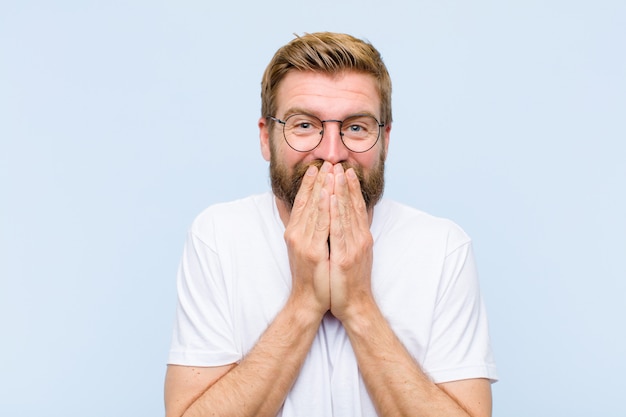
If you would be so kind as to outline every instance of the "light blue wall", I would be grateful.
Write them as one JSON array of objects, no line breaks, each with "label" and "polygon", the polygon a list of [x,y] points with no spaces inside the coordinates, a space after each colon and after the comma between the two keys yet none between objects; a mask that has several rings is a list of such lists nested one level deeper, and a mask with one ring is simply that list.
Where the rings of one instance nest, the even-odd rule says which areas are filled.
[{"label": "light blue wall", "polygon": [[494,387],[495,416],[624,416],[623,376],[626,372],[626,156],[626,3],[620,0],[576,1],[319,1],[314,3],[171,1],[4,1],[0,2],[0,409],[3,416],[145,416],[162,414],[162,386],[175,301],[174,278],[186,230],[194,216],[209,204],[268,190],[267,169],[258,148],[259,85],[261,74],[274,51],[299,33],[322,30],[342,31],[370,39],[382,53],[394,80],[394,120],[385,195],[458,222],[474,239],[501,380]]}]

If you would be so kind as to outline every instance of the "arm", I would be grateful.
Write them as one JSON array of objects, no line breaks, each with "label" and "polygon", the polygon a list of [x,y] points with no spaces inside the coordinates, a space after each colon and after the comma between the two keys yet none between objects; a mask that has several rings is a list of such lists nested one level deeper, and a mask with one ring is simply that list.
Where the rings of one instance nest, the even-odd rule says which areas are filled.
[{"label": "arm", "polygon": [[165,414],[167,417],[172,416],[181,416],[188,409],[191,404],[201,396],[203,392],[225,374],[237,365],[235,363],[230,365],[211,367],[197,367],[177,365],[168,365],[165,380],[165,390],[164,394],[165,404]]},{"label": "arm", "polygon": [[417,415],[422,416],[458,416],[487,417],[491,415],[491,397],[490,384],[487,380],[477,379],[452,382],[438,386],[429,379],[401,343],[379,310],[371,291],[371,274],[373,241],[369,229],[370,219],[361,195],[359,182],[351,169],[344,173],[340,166],[335,166],[335,193],[331,199],[331,311],[342,323],[349,337],[369,393],[380,415],[385,416]]},{"label": "arm", "polygon": [[174,366],[168,368],[165,391],[166,417],[223,416],[275,416],[278,412],[298,375],[316,334],[323,316],[329,308],[329,268],[327,239],[329,231],[329,198],[333,179],[326,180],[329,166],[319,171],[315,167],[307,172],[295,202],[285,233],[292,277],[292,290],[286,304],[260,338],[254,347],[238,365],[234,364],[211,368],[197,368]]},{"label": "arm", "polygon": [[280,312],[252,350],[239,364],[212,368],[197,368],[173,366],[168,367],[165,390],[166,417],[221,416],[225,415],[240,416],[275,416],[278,411],[297,376],[315,336],[322,316],[318,314],[308,314],[301,309],[296,300],[288,302],[284,309]]},{"label": "arm", "polygon": [[355,315],[344,319],[343,323],[350,338],[362,375],[371,397],[378,411],[381,416],[458,416],[487,417],[491,416],[491,383],[485,379],[472,379],[436,385],[426,376],[398,339],[372,300],[371,304],[355,311]]}]

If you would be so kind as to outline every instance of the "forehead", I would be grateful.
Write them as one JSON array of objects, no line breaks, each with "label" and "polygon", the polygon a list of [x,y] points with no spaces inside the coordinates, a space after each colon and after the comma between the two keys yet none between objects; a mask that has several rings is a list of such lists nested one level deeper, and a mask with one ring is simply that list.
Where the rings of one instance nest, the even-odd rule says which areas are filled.
[{"label": "forehead", "polygon": [[331,75],[313,72],[291,71],[284,78],[279,85],[276,98],[277,108],[277,114],[282,117],[295,111],[305,111],[321,118],[343,118],[352,114],[363,113],[368,113],[378,117],[380,109],[380,98],[374,77],[368,74],[351,71]]}]

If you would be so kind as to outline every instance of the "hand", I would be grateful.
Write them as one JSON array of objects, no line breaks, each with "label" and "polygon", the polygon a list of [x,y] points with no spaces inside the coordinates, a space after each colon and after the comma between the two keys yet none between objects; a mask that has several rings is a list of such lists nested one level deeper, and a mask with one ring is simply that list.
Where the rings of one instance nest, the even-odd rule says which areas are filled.
[{"label": "hand", "polygon": [[370,231],[370,224],[369,215],[362,195],[359,181],[353,169],[348,169],[345,173],[340,163],[334,166],[334,191],[330,199],[330,265],[331,311],[333,315],[343,322],[359,312],[360,305],[373,301],[371,289],[371,273],[373,258],[373,238]]},{"label": "hand", "polygon": [[330,230],[330,198],[334,184],[334,177],[331,171],[332,165],[326,161],[319,170],[314,166],[309,167],[304,177],[299,191],[295,199],[285,233],[285,239],[287,246],[292,278],[292,288],[291,299],[299,305],[310,308],[321,316],[330,309],[329,264],[329,252],[328,241]]}]

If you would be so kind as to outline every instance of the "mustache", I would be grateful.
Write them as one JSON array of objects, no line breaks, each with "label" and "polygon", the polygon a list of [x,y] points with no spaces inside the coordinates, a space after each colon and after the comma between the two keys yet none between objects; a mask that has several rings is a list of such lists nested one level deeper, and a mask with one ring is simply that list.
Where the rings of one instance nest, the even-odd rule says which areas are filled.
[{"label": "mustache", "polygon": [[[306,163],[298,163],[294,168],[292,178],[291,188],[293,191],[293,195],[289,202],[289,203],[292,208],[295,198],[295,194],[300,188],[305,174],[310,166],[315,166],[319,170],[325,161],[321,159],[317,159]],[[351,168],[353,169],[358,179],[361,186],[361,191],[366,204],[372,203],[372,199],[366,188],[364,185],[365,179],[362,168],[348,163],[344,161],[345,162],[340,162],[344,170],[344,172]]]},{"label": "mustache", "polygon": [[[325,161],[321,159],[317,159],[306,163],[299,163],[294,167],[293,184],[291,185],[297,186],[297,189],[299,189],[304,176],[306,172],[310,166],[315,166],[319,170]],[[352,165],[344,161],[340,163],[345,171],[352,167],[362,185],[364,177],[361,167]]]}]

